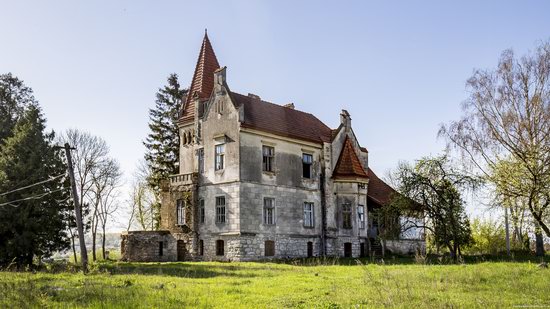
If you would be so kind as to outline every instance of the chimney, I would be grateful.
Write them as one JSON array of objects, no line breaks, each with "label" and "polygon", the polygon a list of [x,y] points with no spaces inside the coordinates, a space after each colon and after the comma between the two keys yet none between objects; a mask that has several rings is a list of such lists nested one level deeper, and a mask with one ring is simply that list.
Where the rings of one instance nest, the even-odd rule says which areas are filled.
[{"label": "chimney", "polygon": [[259,100],[261,100],[260,96],[257,95],[252,93],[248,93],[248,97]]},{"label": "chimney", "polygon": [[220,86],[224,85],[225,82],[226,84],[226,66],[224,66],[214,71],[214,79],[215,85],[219,85]]},{"label": "chimney", "polygon": [[286,107],[284,108],[295,109],[295,107],[294,103],[289,103],[282,106]]},{"label": "chimney", "polygon": [[342,125],[347,129],[351,128],[351,119],[350,115],[347,110],[345,110],[343,109],[340,115],[340,120]]}]

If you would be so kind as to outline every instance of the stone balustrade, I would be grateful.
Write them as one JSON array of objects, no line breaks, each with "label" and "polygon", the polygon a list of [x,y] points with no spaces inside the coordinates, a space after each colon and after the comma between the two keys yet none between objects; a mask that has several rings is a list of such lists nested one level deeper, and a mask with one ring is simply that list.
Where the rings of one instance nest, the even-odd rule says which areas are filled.
[{"label": "stone balustrade", "polygon": [[172,175],[168,178],[170,178],[170,185],[172,186],[183,185],[187,185],[197,183],[197,174],[195,173],[185,173],[187,174],[182,174]]}]

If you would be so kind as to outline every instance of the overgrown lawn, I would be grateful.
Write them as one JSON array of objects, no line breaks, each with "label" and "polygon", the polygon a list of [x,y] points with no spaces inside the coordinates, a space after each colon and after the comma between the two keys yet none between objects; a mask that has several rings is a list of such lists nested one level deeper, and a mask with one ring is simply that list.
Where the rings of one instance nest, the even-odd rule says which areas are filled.
[{"label": "overgrown lawn", "polygon": [[302,264],[190,262],[174,263],[112,263],[97,264],[91,274],[86,276],[76,273],[32,273],[0,272],[0,308],[57,307],[128,308],[182,308],[187,307],[212,308],[277,308],[290,307],[343,308],[384,307],[423,308],[441,307],[464,308],[481,307],[550,306],[550,270],[529,262],[489,262],[459,265],[388,265],[370,264],[338,265]]}]

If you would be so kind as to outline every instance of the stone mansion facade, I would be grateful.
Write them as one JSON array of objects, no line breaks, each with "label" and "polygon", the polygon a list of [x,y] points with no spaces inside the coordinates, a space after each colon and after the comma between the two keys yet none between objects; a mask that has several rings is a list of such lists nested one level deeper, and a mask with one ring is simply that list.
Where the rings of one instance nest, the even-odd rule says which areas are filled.
[{"label": "stone mansion facade", "polygon": [[[180,172],[168,179],[163,187],[160,231],[131,231],[122,235],[122,259],[134,261],[222,260],[244,261],[271,258],[295,258],[321,256],[359,257],[374,253],[379,245],[377,238],[377,222],[372,213],[387,203],[394,191],[370,169],[368,151],[360,145],[353,130],[350,114],[342,109],[339,128],[331,129],[312,114],[297,110],[293,104],[279,105],[265,101],[255,94],[244,95],[231,91],[226,78],[226,67],[220,66],[208,38],[205,34],[190,88],[180,113]],[[425,247],[421,232],[412,237],[387,241],[387,248],[395,252],[408,253]]]}]

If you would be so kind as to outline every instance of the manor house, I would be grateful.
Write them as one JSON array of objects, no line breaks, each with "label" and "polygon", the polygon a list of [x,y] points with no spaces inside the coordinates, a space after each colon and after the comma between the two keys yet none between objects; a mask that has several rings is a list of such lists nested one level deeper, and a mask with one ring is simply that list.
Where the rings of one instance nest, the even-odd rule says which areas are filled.
[{"label": "manor house", "polygon": [[[351,115],[344,109],[340,115],[340,125],[333,130],[312,114],[300,110],[292,103],[282,105],[271,103],[252,93],[244,94],[233,92],[226,77],[228,68],[220,66],[207,35],[205,34],[188,94],[184,100],[179,119],[180,139],[180,172],[168,179],[163,187],[160,231],[131,231],[122,235],[122,254],[124,260],[140,261],[217,260],[245,261],[272,258],[295,258],[319,256],[359,257],[374,253],[380,249],[377,219],[372,213],[389,202],[394,190],[380,179],[369,167],[369,154],[366,148],[361,146],[354,133]],[[388,250],[408,254],[424,247],[423,234],[417,231],[386,242]]]}]

